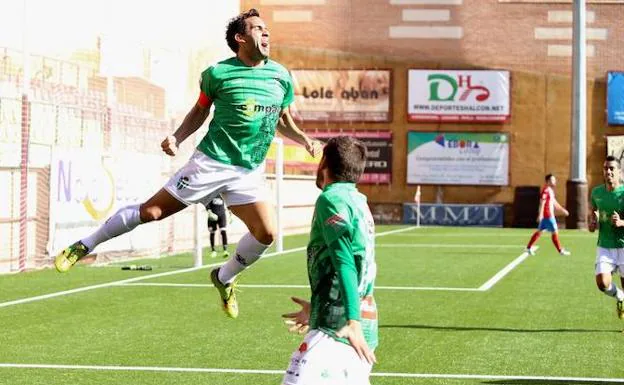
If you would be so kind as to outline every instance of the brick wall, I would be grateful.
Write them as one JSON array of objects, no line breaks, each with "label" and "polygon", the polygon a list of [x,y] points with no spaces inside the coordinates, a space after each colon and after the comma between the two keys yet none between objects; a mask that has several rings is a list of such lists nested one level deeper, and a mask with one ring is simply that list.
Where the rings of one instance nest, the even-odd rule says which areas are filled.
[{"label": "brick wall", "polygon": [[[241,0],[241,9],[257,8],[271,30],[273,45],[322,49],[398,58],[410,58],[419,62],[434,62],[450,68],[481,67],[564,74],[570,74],[571,56],[572,1],[446,0]],[[624,35],[624,1],[604,0],[600,1],[587,1],[587,32],[588,76],[602,79],[607,70],[624,69],[623,41]]]},{"label": "brick wall", "polygon": [[[483,124],[407,123],[407,69],[412,68],[439,68],[435,64],[413,60],[393,60],[381,57],[312,50],[300,48],[279,48],[273,47],[271,57],[289,68],[387,68],[393,69],[392,106],[392,123],[320,123],[304,122],[299,125],[310,132],[316,129],[375,130],[391,129],[393,134],[393,172],[391,185],[361,185],[360,189],[375,203],[395,203],[412,201],[417,186],[406,184],[407,131],[506,132],[510,134],[510,185],[500,187],[478,186],[440,186],[443,201],[450,203],[497,203],[512,204],[515,187],[526,185],[542,185],[544,174],[555,173],[560,181],[556,191],[559,202],[565,203],[566,189],[565,182],[568,178],[570,164],[571,82],[568,76],[540,74],[532,72],[512,71],[511,120],[506,123]],[[587,175],[589,187],[602,182],[601,166],[606,152],[605,135],[618,133],[618,127],[607,127],[605,123],[605,100],[606,86],[603,80],[590,80],[587,85],[588,89],[587,104]],[[422,186],[422,202],[435,202],[438,186]]]}]

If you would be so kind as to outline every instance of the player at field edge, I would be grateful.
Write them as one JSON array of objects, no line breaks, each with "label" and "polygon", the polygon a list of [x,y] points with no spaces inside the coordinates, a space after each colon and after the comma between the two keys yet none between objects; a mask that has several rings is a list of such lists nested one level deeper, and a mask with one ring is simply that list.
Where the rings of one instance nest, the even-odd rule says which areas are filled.
[{"label": "player at field edge", "polygon": [[559,238],[558,226],[555,217],[555,209],[567,216],[570,214],[555,198],[554,187],[556,186],[557,180],[553,174],[547,174],[545,177],[545,183],[540,192],[540,202],[538,212],[538,229],[533,234],[525,250],[529,255],[535,255],[535,250],[533,247],[544,231],[550,231],[552,241],[559,254],[564,255],[570,255],[569,251],[562,247]]},{"label": "player at field edge", "polygon": [[321,384],[368,385],[372,366],[376,361],[374,350],[378,344],[378,327],[376,303],[373,297],[374,282],[376,277],[374,220],[367,204],[367,198],[357,190],[356,184],[364,170],[366,159],[366,147],[354,137],[341,136],[330,139],[323,150],[323,156],[317,170],[316,184],[322,191],[316,202],[307,251],[308,274],[311,291],[311,301],[293,297],[293,301],[301,306],[300,311],[283,315],[292,332],[306,333],[304,340],[292,355],[290,363],[283,380],[283,385],[317,385]]},{"label": "player at field edge", "polygon": [[222,197],[221,196],[217,196],[209,202],[206,206],[208,217],[207,224],[210,234],[211,258],[216,258],[217,254],[215,246],[215,241],[217,229],[219,229],[222,243],[222,257],[225,258],[229,257],[227,231],[228,217],[232,214],[229,214]]},{"label": "player at field edge", "polygon": [[277,128],[282,135],[305,147],[310,154],[315,157],[322,152],[322,144],[310,138],[295,125],[288,108],[294,99],[293,82],[287,69],[269,58],[270,46],[270,32],[256,9],[251,9],[230,20],[226,30],[226,42],[236,55],[207,68],[201,75],[199,98],[177,130],[162,141],[161,148],[167,155],[175,156],[181,143],[201,127],[209,115],[210,107],[214,104],[214,116],[210,122],[208,131],[187,163],[174,174],[164,187],[142,204],[127,206],[119,210],[92,234],[67,247],[55,259],[56,270],[66,272],[80,259],[94,250],[98,244],[130,231],[140,224],[163,219],[193,204],[205,204],[220,193],[233,214],[239,217],[249,230],[240,240],[235,253],[224,265],[211,271],[210,278],[219,292],[224,310],[230,318],[238,317],[238,305],[234,289],[237,275],[256,261],[273,242],[276,231],[268,201],[268,191],[263,180],[264,160]]},{"label": "player at field edge", "polygon": [[603,164],[603,172],[604,184],[594,187],[591,192],[591,203],[592,211],[590,215],[588,228],[591,233],[598,229],[598,235],[595,268],[595,281],[599,290],[616,299],[616,309],[618,317],[624,320],[624,291],[612,282],[612,276],[614,272],[619,271],[621,284],[624,288],[624,221],[620,217],[619,211],[621,211],[624,204],[624,187],[621,183],[621,171],[619,161],[614,156],[607,156]]}]

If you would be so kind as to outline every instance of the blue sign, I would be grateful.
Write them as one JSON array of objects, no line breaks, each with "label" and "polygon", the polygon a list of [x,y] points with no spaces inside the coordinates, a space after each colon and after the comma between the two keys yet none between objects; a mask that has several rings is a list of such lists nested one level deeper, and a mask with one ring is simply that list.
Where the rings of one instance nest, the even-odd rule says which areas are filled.
[{"label": "blue sign", "polygon": [[607,72],[607,124],[612,125],[624,125],[624,72]]},{"label": "blue sign", "polygon": [[453,226],[472,226],[503,227],[504,210],[502,204],[420,204],[420,213],[415,203],[403,203],[403,223],[410,224],[416,224],[418,215],[420,215],[420,225]]}]

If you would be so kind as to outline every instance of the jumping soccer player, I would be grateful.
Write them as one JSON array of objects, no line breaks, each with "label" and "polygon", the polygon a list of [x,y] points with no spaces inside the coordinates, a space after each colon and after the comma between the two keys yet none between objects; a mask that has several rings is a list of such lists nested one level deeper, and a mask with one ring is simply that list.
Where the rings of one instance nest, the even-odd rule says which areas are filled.
[{"label": "jumping soccer player", "polygon": [[235,279],[239,273],[259,259],[274,240],[275,228],[263,179],[264,161],[277,127],[283,135],[303,146],[313,156],[320,154],[323,145],[304,134],[294,123],[288,108],[294,99],[293,82],[287,70],[280,64],[269,59],[270,37],[268,28],[254,8],[230,20],[226,32],[226,41],[236,55],[207,68],[201,75],[199,98],[177,130],[162,141],[161,148],[167,155],[174,156],[182,142],[200,128],[209,115],[210,107],[214,105],[214,114],[207,133],[189,160],[167,183],[160,191],[143,203],[122,208],[105,222],[97,231],[66,248],[54,259],[58,272],[66,272],[81,258],[93,251],[98,244],[130,231],[140,224],[163,219],[195,203],[205,204],[220,194],[232,212],[242,220],[250,231],[239,240],[235,254],[222,266],[211,272],[211,280],[219,291],[225,313],[232,318],[238,317],[238,306],[234,290]]}]

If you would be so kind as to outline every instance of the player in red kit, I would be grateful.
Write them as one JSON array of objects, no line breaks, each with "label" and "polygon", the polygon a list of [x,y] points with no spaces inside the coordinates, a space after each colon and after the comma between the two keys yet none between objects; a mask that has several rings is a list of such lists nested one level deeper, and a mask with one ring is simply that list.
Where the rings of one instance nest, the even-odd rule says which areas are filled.
[{"label": "player in red kit", "polygon": [[559,240],[557,223],[555,219],[555,210],[558,210],[568,217],[569,213],[565,208],[559,204],[555,198],[554,189],[556,185],[556,177],[552,174],[545,175],[545,184],[541,191],[538,218],[538,229],[533,234],[526,248],[526,252],[531,255],[535,255],[534,245],[544,231],[549,231],[552,235],[552,241],[560,255],[570,255],[569,251],[562,247]]}]

